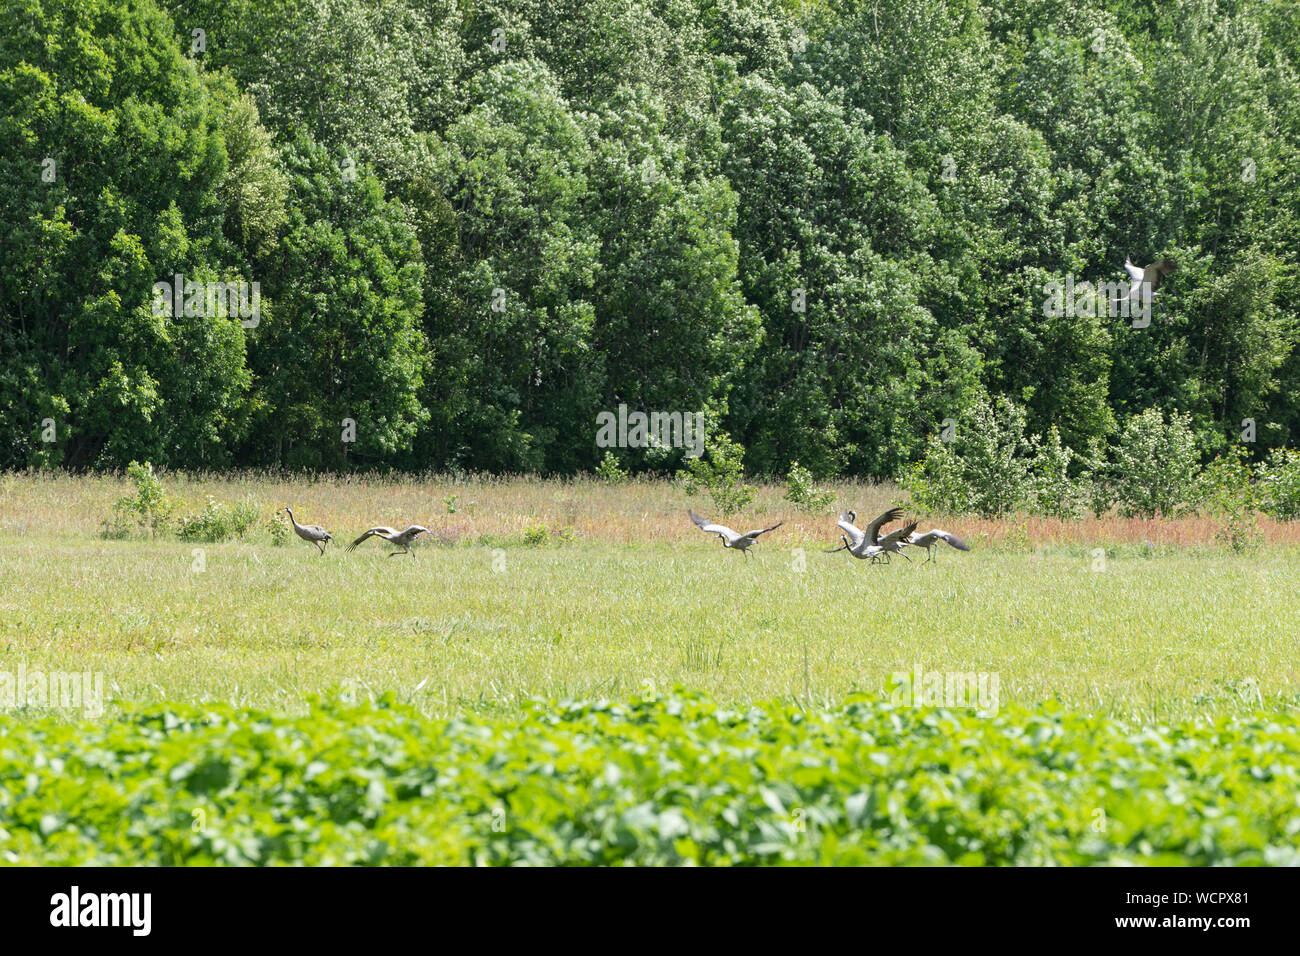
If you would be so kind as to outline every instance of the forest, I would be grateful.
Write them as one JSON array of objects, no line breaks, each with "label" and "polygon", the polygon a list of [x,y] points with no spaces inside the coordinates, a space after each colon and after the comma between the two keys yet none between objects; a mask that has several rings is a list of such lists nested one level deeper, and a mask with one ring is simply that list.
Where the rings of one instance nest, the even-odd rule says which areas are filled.
[{"label": "forest", "polygon": [[[1259,0],[422,0],[4,0],[0,27],[0,469],[120,470],[134,459],[173,469],[263,468],[568,475],[594,470],[609,452],[628,473],[672,474],[689,448],[598,446],[597,419],[620,410],[703,416],[709,446],[735,452],[751,475],[784,475],[795,461],[814,476],[893,480],[916,466],[946,427],[978,427],[992,410],[1079,463],[1107,454],[1143,423],[1183,422],[1202,461],[1240,442],[1256,461],[1300,435],[1297,254],[1300,249],[1300,5]],[[1174,262],[1143,324],[1110,311],[1097,286],[1127,282],[1126,263]]]}]

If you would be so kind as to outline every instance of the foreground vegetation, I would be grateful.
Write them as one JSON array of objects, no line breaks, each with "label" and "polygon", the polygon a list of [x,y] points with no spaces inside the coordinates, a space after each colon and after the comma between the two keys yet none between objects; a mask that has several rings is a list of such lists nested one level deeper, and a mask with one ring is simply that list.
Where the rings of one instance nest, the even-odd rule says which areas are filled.
[{"label": "foreground vegetation", "polygon": [[1060,708],[1011,709],[992,721],[950,711],[893,707],[872,698],[851,698],[824,711],[776,703],[727,709],[695,695],[678,693],[617,704],[602,701],[532,705],[523,714],[434,721],[388,699],[358,706],[316,701],[308,715],[294,719],[231,707],[150,706],[97,725],[71,726],[57,721],[19,722],[0,742],[0,860],[9,863],[144,864],[859,864],[1300,864],[1300,734],[1293,723],[1260,718],[1178,723],[1135,731],[1113,721],[1069,715]]},{"label": "foreground vegetation", "polygon": [[[20,672],[102,674],[104,710],[48,699],[6,703],[0,718],[0,862],[27,864],[330,863],[1090,863],[1283,864],[1297,861],[1300,655],[1292,623],[1300,617],[1300,525],[1259,517],[1260,546],[1243,555],[1219,540],[1220,518],[964,519],[956,526],[975,550],[877,567],[820,551],[836,542],[832,506],[872,513],[901,498],[898,488],[844,482],[809,490],[758,484],[737,525],[759,516],[785,520],[749,560],[721,548],[686,520],[684,488],[663,482],[318,478],[307,482],[273,475],[162,475],[160,488],[119,476],[0,475],[0,685]],[[899,675],[917,670],[997,677],[992,708],[910,706],[896,696]],[[349,555],[339,545],[378,520],[429,525],[412,558],[391,558],[374,542]],[[326,556],[285,532],[284,503],[336,532]],[[159,529],[119,502],[142,499],[169,512]],[[202,539],[229,522],[227,541]],[[126,538],[104,520],[126,519]]]}]

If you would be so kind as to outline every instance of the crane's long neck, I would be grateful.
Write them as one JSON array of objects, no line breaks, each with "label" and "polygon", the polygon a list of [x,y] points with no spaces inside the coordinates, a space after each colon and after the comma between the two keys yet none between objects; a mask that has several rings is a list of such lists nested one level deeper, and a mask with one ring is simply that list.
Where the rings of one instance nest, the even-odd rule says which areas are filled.
[{"label": "crane's long neck", "polygon": [[301,527],[296,521],[292,512],[290,508],[286,507],[285,510],[290,518],[291,522],[295,528]]}]

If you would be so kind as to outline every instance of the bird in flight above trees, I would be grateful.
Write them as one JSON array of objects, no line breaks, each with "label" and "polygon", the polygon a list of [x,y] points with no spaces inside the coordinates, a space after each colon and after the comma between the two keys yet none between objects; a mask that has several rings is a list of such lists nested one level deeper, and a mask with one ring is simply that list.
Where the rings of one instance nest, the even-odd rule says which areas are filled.
[{"label": "bird in flight above trees", "polygon": [[1165,277],[1178,269],[1177,261],[1170,259],[1159,260],[1144,267],[1139,267],[1133,264],[1130,259],[1126,258],[1125,268],[1131,278],[1132,282],[1127,298],[1137,301],[1142,295],[1142,290],[1144,286],[1148,287],[1153,300]]}]

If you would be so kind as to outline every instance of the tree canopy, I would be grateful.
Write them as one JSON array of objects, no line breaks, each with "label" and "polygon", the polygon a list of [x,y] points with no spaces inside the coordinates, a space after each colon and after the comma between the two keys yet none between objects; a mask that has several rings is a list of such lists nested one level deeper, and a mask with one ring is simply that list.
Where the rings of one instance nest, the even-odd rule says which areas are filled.
[{"label": "tree canopy", "polygon": [[[0,9],[0,425],[0,466],[121,467],[134,458],[174,467],[255,466],[480,470],[572,474],[600,463],[596,419],[603,410],[698,412],[743,449],[750,473],[781,474],[796,460],[817,476],[895,477],[923,456],[944,426],[1000,402],[1024,411],[1024,429],[1084,454],[1118,440],[1139,414],[1188,422],[1199,454],[1213,455],[1254,420],[1259,455],[1300,435],[1300,287],[1300,11],[1268,0],[550,0],[131,0],[13,0]],[[1108,311],[1104,284],[1127,287],[1126,258],[1141,266],[1164,257],[1178,262],[1143,324]],[[673,472],[682,450],[616,448],[625,467]],[[256,317],[211,308],[212,289],[257,287]],[[158,283],[189,284],[163,309]],[[1059,309],[1047,307],[1053,282],[1072,291]]]}]

